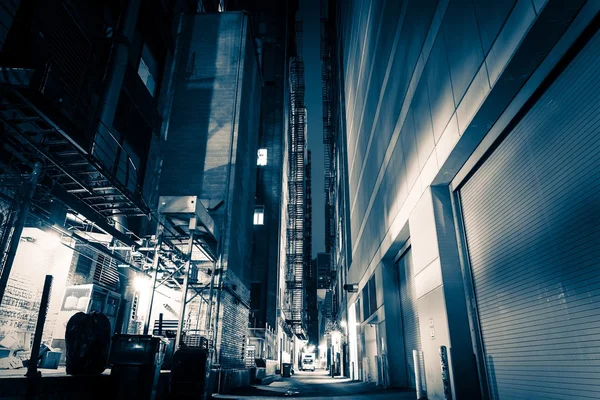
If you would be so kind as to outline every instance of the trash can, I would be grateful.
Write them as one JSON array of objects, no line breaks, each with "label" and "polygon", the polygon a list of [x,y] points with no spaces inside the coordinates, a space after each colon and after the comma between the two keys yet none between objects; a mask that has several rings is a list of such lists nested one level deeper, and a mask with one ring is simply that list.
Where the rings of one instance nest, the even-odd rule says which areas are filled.
[{"label": "trash can", "polygon": [[155,397],[158,380],[164,356],[165,345],[161,338],[148,335],[133,335],[117,334],[112,339],[112,344],[110,356],[110,363],[112,364],[111,375],[116,378],[117,393],[115,395],[115,399],[137,399],[141,400],[151,399]]},{"label": "trash can", "polygon": [[292,365],[291,363],[283,363],[283,372],[282,376],[285,377],[291,377],[291,373]]}]

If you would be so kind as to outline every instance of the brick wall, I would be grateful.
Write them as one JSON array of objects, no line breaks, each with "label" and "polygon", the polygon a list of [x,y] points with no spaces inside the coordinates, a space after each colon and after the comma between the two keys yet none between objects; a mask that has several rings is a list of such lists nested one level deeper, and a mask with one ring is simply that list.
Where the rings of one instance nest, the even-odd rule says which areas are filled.
[{"label": "brick wall", "polygon": [[219,332],[219,339],[217,343],[220,352],[219,356],[221,364],[223,368],[245,368],[245,351],[247,347],[248,329],[247,329],[249,313],[248,308],[237,300],[233,295],[226,291],[221,292],[221,307],[220,316],[221,326]]}]

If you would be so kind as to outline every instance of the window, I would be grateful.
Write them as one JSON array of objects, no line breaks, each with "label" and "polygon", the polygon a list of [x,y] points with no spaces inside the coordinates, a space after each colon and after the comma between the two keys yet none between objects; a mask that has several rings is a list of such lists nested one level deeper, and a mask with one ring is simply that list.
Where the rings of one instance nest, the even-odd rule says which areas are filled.
[{"label": "window", "polygon": [[257,160],[257,165],[259,166],[263,166],[267,165],[267,149],[261,148],[263,149],[258,149]]},{"label": "window", "polygon": [[138,70],[138,74],[146,86],[150,93],[154,98],[156,89],[156,82],[158,74],[158,65],[156,60],[152,54],[147,44],[144,44],[142,51],[142,55],[139,63]]},{"label": "window", "polygon": [[255,207],[254,216],[254,225],[264,225],[264,206],[257,206]]}]

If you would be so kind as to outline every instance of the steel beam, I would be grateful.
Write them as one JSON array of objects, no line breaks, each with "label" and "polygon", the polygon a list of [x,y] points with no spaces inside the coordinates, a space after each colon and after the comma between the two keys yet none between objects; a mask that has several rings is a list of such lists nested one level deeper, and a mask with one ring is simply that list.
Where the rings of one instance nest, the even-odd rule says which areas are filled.
[{"label": "steel beam", "polygon": [[42,168],[41,163],[36,162],[33,170],[28,181],[23,184],[17,199],[18,204],[17,213],[14,221],[13,230],[6,256],[2,268],[0,275],[0,305],[2,301],[20,240],[22,232],[29,210],[30,205]]}]

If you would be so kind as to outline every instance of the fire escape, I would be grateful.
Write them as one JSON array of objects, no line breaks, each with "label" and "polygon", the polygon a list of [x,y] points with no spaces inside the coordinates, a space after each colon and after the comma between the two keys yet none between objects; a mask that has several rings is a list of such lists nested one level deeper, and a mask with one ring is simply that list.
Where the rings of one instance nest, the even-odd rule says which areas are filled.
[{"label": "fire escape", "polygon": [[306,137],[305,133],[306,123],[306,111],[304,101],[305,84],[304,79],[304,65],[302,57],[302,23],[297,21],[295,26],[296,42],[296,56],[290,60],[290,98],[291,104],[290,127],[291,137],[289,153],[289,177],[288,186],[289,194],[286,261],[287,265],[286,278],[286,285],[289,310],[287,314],[288,322],[292,327],[295,334],[302,339],[306,338],[304,307],[304,275],[305,255],[304,251],[305,233],[305,169]]},{"label": "fire escape", "polygon": [[[152,213],[142,194],[145,166],[101,120],[90,101],[90,89],[86,82],[93,73],[110,65],[96,53],[89,33],[66,4],[60,4],[46,35],[33,35],[45,38],[46,61],[37,64],[22,57],[13,49],[13,55],[3,54],[4,65],[0,65],[0,251],[3,255],[14,253],[18,240],[10,244],[16,223],[24,224],[27,214],[30,223],[57,231],[60,235],[74,240],[73,250],[83,256],[105,261],[99,273],[111,277],[127,277],[130,270],[153,275],[153,291],[163,286],[182,290],[182,305],[201,297],[203,303],[212,304],[218,234],[211,217],[201,205],[189,199],[177,199],[164,203],[159,211]],[[140,238],[124,224],[143,218],[152,219],[159,227],[159,233],[153,237]],[[20,194],[38,164],[42,167],[34,185],[30,207],[23,212],[18,206],[27,193]],[[175,322],[179,329],[210,330],[210,322],[190,324],[184,317],[183,306],[180,321]],[[0,287],[8,278],[11,263],[3,256],[0,260]],[[96,240],[97,235],[112,237],[108,242]],[[145,332],[152,328],[146,321]],[[212,336],[203,331],[203,336]]]},{"label": "fire escape", "polygon": [[[98,115],[98,107],[92,106],[89,77],[102,75],[102,68],[108,68],[108,63],[103,61],[88,32],[79,22],[67,5],[61,4],[43,29],[47,34],[34,35],[35,39],[20,37],[36,47],[32,52],[44,49],[44,55],[32,60],[25,56],[13,42],[9,51],[3,49],[3,63],[0,67],[0,174],[7,176],[19,176],[31,173],[36,163],[41,164],[41,172],[35,188],[29,215],[63,234],[85,242],[84,231],[76,228],[87,224],[94,232],[109,234],[115,239],[111,246],[140,246],[136,238],[123,223],[128,218],[150,216],[150,210],[142,195],[143,166],[107,126],[102,123]],[[72,223],[68,230],[60,226],[65,219],[65,213],[80,220]],[[25,25],[18,28],[29,34]],[[103,252],[110,254],[110,250],[103,248]]]}]

